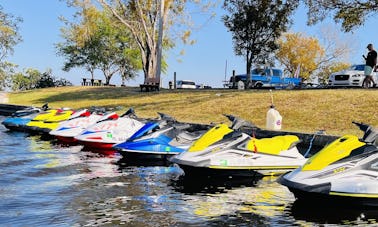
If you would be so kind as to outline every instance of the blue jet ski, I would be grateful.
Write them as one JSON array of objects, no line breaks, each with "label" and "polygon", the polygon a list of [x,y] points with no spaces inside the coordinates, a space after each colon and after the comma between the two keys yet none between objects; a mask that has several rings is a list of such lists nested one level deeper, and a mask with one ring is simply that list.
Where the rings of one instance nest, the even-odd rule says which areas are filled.
[{"label": "blue jet ski", "polygon": [[184,151],[205,132],[209,130],[210,126],[197,124],[179,122],[167,115],[159,113],[161,120],[148,122],[139,130],[130,137],[127,141],[114,145],[113,148],[121,153],[125,158],[142,159],[166,159],[171,156],[175,155]]},{"label": "blue jet ski", "polygon": [[42,112],[47,110],[48,108],[49,110],[48,103],[45,103],[41,108],[35,107],[31,107],[16,111],[11,116],[6,118],[2,123],[7,129],[17,131],[24,131],[25,129],[26,124],[28,123],[35,117]]}]

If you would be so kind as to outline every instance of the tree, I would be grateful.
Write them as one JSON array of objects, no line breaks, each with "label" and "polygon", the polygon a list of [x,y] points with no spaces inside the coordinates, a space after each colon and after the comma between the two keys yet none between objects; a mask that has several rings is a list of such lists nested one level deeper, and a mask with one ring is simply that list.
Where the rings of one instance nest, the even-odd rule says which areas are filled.
[{"label": "tree", "polygon": [[316,76],[318,79],[319,84],[327,84],[329,79],[329,77],[332,73],[347,69],[348,68],[350,67],[350,64],[342,62],[335,62],[332,64],[327,64],[321,67],[316,75]]},{"label": "tree", "polygon": [[341,68],[351,64],[344,62],[349,62],[349,57],[352,52],[353,46],[351,39],[346,35],[341,36],[336,30],[329,26],[324,26],[321,30],[320,35],[323,45],[321,45],[319,40],[314,37],[307,37],[300,33],[287,33],[282,36],[278,42],[280,47],[276,54],[277,59],[285,68],[286,73],[293,75],[298,66],[300,66],[301,72],[301,77],[305,80],[313,79],[310,77],[318,77],[319,81],[324,81],[328,80],[329,72],[333,72],[332,70],[339,68],[335,66],[339,64]]},{"label": "tree", "polygon": [[21,41],[22,41],[22,39],[18,32],[19,29],[18,24],[22,21],[21,18],[13,17],[15,16],[3,12],[3,9],[0,5],[0,62],[2,62],[8,55],[13,53],[13,47]]},{"label": "tree", "polygon": [[[58,53],[68,58],[63,69],[67,71],[74,67],[84,67],[90,72],[93,80],[95,70],[98,69],[103,72],[105,79],[105,84],[109,84],[113,75],[120,73],[122,77],[128,77],[132,78],[136,75],[136,71],[142,67],[138,60],[139,52],[136,48],[134,43],[130,36],[129,32],[124,29],[107,11],[98,11],[95,7],[88,3],[79,1],[72,4],[81,10],[75,15],[81,21],[77,24],[66,21],[67,28],[61,30],[66,42],[57,44]],[[130,70],[125,75],[125,68]]]},{"label": "tree", "polygon": [[158,1],[142,0],[96,0],[105,8],[109,9],[113,14],[131,33],[139,48],[144,72],[145,82],[151,81],[160,82],[161,56],[162,48],[170,48],[174,45],[170,36],[172,31],[171,29],[175,24],[184,28],[181,30],[177,30],[176,35],[181,37],[185,44],[189,39],[191,32],[183,27],[188,24],[190,20],[185,13],[187,3],[191,2],[204,6],[204,8],[208,8],[213,4],[212,1],[184,0],[162,0]]},{"label": "tree", "polygon": [[[290,16],[297,7],[299,1],[295,0],[288,0],[284,2],[280,0],[250,0],[246,1],[242,0],[225,0],[224,3],[223,8],[228,11],[230,15],[223,16],[222,19],[225,25],[232,34],[235,55],[244,56],[246,60],[246,73],[250,74],[253,63],[264,64],[268,61],[269,62],[274,52],[278,47],[276,40],[280,37],[282,33],[286,31],[291,22]],[[250,77],[247,77],[247,84],[249,84]]]},{"label": "tree", "polygon": [[41,78],[42,74],[36,69],[29,68],[22,72],[18,72],[13,74],[12,77],[12,85],[11,87],[13,91],[28,90],[34,89]]},{"label": "tree", "polygon": [[51,69],[50,69],[43,73],[42,73],[40,78],[35,87],[36,88],[42,88],[55,87],[55,79],[52,75],[52,73]]},{"label": "tree", "polygon": [[323,20],[331,14],[329,13],[334,13],[333,16],[334,21],[341,22],[343,30],[347,32],[352,31],[353,28],[363,25],[368,17],[373,15],[377,13],[378,7],[378,1],[364,0],[336,0],[328,1],[308,0],[304,0],[308,7],[308,24],[311,25],[315,24]]},{"label": "tree", "polygon": [[13,70],[15,66],[14,64],[5,61],[6,57],[11,54],[13,54],[14,49],[12,48],[17,44],[22,41],[22,39],[19,33],[19,29],[18,24],[22,21],[21,18],[15,17],[11,15],[4,12],[2,7],[0,5],[0,90],[8,86],[8,82],[9,78],[8,76]]},{"label": "tree", "polygon": [[15,73],[11,76],[12,78],[11,87],[13,91],[17,91],[30,90],[37,88],[51,87],[62,86],[72,86],[71,82],[67,80],[62,78],[58,79],[52,76],[52,70],[47,68],[46,72],[42,73],[39,70],[35,69],[29,68],[25,70],[23,71],[25,72],[19,72]]},{"label": "tree", "polygon": [[318,67],[321,60],[325,55],[325,51],[321,46],[316,38],[310,37],[305,37],[300,33],[285,33],[278,42],[280,47],[276,54],[277,59],[285,68],[286,73],[293,75],[298,66],[300,67],[300,75],[302,79],[306,80],[310,78],[311,73],[315,71]]}]

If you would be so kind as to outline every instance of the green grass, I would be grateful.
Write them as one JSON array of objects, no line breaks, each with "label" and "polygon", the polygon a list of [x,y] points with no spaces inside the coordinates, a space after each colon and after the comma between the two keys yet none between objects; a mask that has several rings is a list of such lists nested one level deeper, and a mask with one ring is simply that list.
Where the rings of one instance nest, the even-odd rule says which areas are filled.
[{"label": "green grass", "polygon": [[[67,107],[76,109],[94,106],[100,106],[109,108],[122,107],[116,110],[121,114],[130,107],[134,108],[139,117],[157,117],[157,112],[162,112],[170,115],[181,121],[200,123],[211,123],[228,122],[222,114],[232,114],[253,122],[261,128],[265,127],[266,114],[271,102],[271,93],[267,90],[254,90],[242,91],[222,89],[202,90],[163,90],[159,92],[140,92],[139,88],[111,87],[66,87],[42,89],[22,92],[9,93],[9,103],[26,105],[41,106],[48,101],[50,108]],[[378,89],[327,89],[325,90],[273,90],[274,105],[283,117],[283,130],[288,131],[313,133],[319,130],[325,130],[328,135],[341,135],[349,133],[361,135],[358,129],[350,122],[361,121],[378,127]]]}]

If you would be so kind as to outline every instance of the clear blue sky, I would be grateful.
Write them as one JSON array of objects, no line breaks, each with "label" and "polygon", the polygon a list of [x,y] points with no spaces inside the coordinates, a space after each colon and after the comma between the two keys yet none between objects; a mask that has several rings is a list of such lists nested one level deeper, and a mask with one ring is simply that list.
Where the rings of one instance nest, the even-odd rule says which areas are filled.
[{"label": "clear blue sky", "polygon": [[[69,72],[65,72],[61,70],[64,60],[63,58],[56,55],[55,43],[61,42],[60,29],[64,24],[57,18],[60,16],[71,17],[75,10],[67,7],[65,1],[55,0],[0,0],[0,4],[5,12],[23,18],[23,22],[20,25],[20,31],[23,41],[16,46],[13,55],[8,58],[8,61],[19,65],[19,71],[25,68],[34,68],[44,72],[47,68],[51,68],[54,76],[67,79],[76,85],[79,85],[82,77],[89,77],[90,74],[81,69],[73,70]],[[212,20],[203,28],[193,34],[193,38],[197,41],[196,45],[180,47],[168,53],[168,72],[162,75],[164,88],[168,86],[168,81],[173,80],[173,73],[177,72],[177,79],[187,79],[214,87],[221,87],[226,73],[228,78],[234,69],[238,73],[245,73],[245,63],[242,57],[234,56],[231,35],[220,20],[224,12],[219,8],[217,17]],[[351,44],[354,49],[354,54],[350,59],[350,63],[363,63],[361,54],[366,54],[366,44],[373,43],[377,48],[378,44],[378,40],[377,17],[371,17],[364,26],[357,29],[352,33],[348,34],[354,40]],[[306,11],[302,8],[296,12],[294,19],[294,24],[289,31],[294,32],[300,32],[318,37],[320,27],[331,22],[332,20],[316,26],[308,27],[306,24]],[[143,82],[143,74],[141,71],[138,78],[132,81],[127,82],[128,85],[137,85]],[[120,86],[121,82],[117,75],[110,82]],[[183,47],[185,50],[185,55],[181,56],[176,55]],[[103,79],[103,75],[98,71],[96,77]],[[335,26],[334,29],[339,29],[339,26]]]}]

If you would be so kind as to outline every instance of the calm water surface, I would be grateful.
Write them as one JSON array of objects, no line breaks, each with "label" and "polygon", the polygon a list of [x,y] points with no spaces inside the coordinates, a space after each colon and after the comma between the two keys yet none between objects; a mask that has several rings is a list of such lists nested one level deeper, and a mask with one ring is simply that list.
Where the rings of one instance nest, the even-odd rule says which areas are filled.
[{"label": "calm water surface", "polygon": [[[119,155],[100,154],[92,151],[83,151],[81,146],[63,146],[55,143],[51,140],[19,132],[10,132],[0,125],[0,226],[338,226],[345,225],[378,226],[378,210],[360,210],[349,207],[337,208],[317,207],[310,204],[298,204],[287,188],[276,183],[274,178],[252,179],[245,178],[241,179],[195,180],[185,178],[181,169],[173,165],[162,166],[130,163]],[[0,117],[1,122],[5,117]]]}]

